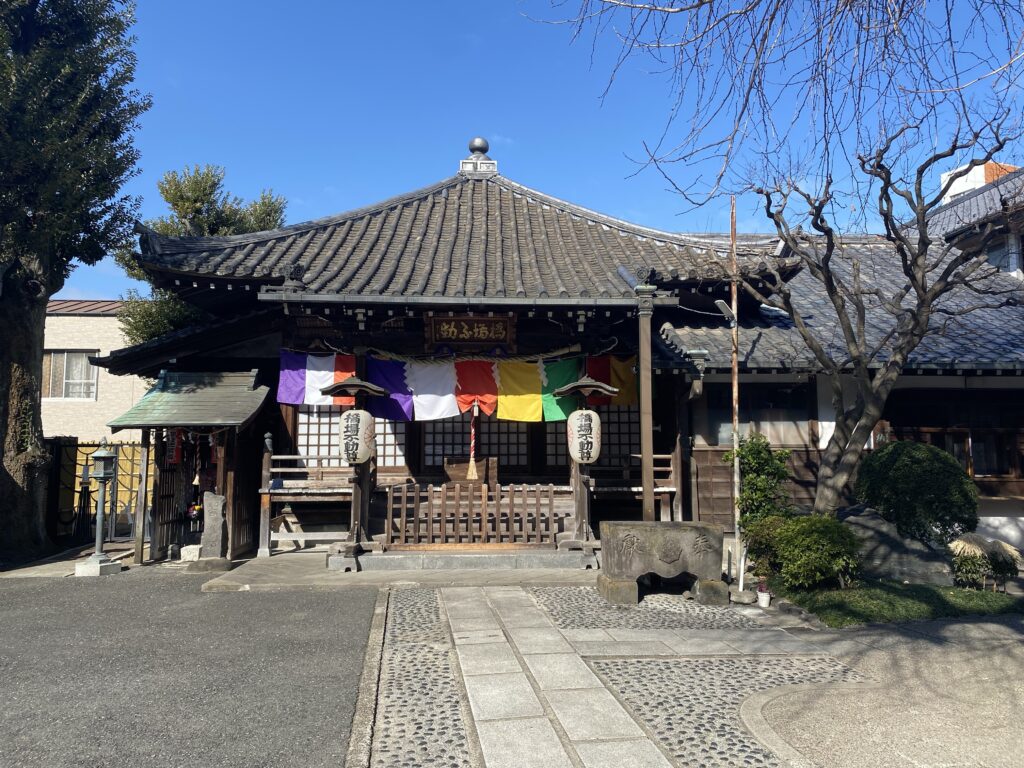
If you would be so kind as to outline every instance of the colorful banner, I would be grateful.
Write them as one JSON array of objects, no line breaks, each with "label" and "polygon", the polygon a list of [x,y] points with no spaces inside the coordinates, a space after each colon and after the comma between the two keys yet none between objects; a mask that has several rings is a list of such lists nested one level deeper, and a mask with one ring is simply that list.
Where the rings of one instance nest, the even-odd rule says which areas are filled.
[{"label": "colorful banner", "polygon": [[[352,355],[339,354],[335,356],[335,361],[333,383],[339,383],[355,376],[356,372],[355,357]],[[332,404],[340,406],[355,406],[355,397],[350,395],[348,396],[335,396]]]},{"label": "colorful banner", "polygon": [[367,357],[366,362],[367,379],[370,383],[378,385],[391,394],[384,396],[367,398],[367,410],[376,417],[398,421],[410,421],[413,415],[413,397],[406,381],[406,366],[404,362]]},{"label": "colorful banner", "polygon": [[335,364],[334,355],[308,355],[306,365],[305,389],[303,403],[310,405],[333,405],[333,400],[331,396],[321,394],[321,390],[334,383],[334,370]]},{"label": "colorful banner", "polygon": [[354,398],[349,396],[339,396],[333,397],[322,395],[320,390],[333,384],[347,379],[355,375],[355,358],[351,355],[319,355],[281,350],[280,357],[280,375],[277,396],[278,403],[301,405],[354,405]]},{"label": "colorful banner", "polygon": [[467,412],[473,407],[474,401],[479,404],[480,411],[488,415],[493,415],[498,404],[498,388],[495,376],[495,364],[487,361],[460,361],[455,363],[457,382],[456,396],[460,412]]},{"label": "colorful banner", "polygon": [[[611,371],[610,358],[606,356],[586,358],[586,374],[596,381],[611,385]],[[602,405],[607,405],[611,403],[611,398],[603,395],[593,395],[586,398],[587,405],[591,407]]]},{"label": "colorful banner", "polygon": [[542,404],[540,366],[535,362],[499,362],[497,366],[498,370],[498,395],[497,418],[507,420],[530,422],[538,422],[542,420],[543,410]]},{"label": "colorful banner", "polygon": [[638,405],[638,387],[637,374],[635,370],[636,362],[636,356],[627,358],[621,359],[614,357],[610,357],[610,383],[619,390],[618,394],[612,397],[611,404],[625,406]]},{"label": "colorful banner", "polygon": [[[562,421],[580,405],[575,397],[555,398],[554,391],[579,379],[581,373],[581,358],[535,362],[471,360],[467,361],[398,361],[367,356],[365,379],[389,392],[387,397],[367,397],[366,409],[376,417],[405,421],[414,419],[421,421],[449,418],[471,410],[476,401],[483,413],[507,420],[526,421]],[[324,396],[320,390],[356,375],[355,357],[347,354],[313,354],[281,350],[277,399],[280,404],[354,406],[355,398],[351,396]],[[585,359],[586,375],[619,389],[615,397],[598,396],[587,398],[587,406],[601,405],[634,406],[638,403],[636,357],[621,358],[602,356]]]},{"label": "colorful banner", "polygon": [[556,361],[546,361],[542,363],[543,378],[542,385],[542,400],[543,416],[545,421],[563,421],[577,407],[576,396],[556,397],[553,392],[562,387],[575,382],[579,380],[579,365],[576,359]]},{"label": "colorful banner", "polygon": [[418,421],[428,421],[458,416],[460,411],[456,396],[456,368],[454,362],[429,363],[419,362],[411,362],[407,364],[406,377],[409,388],[412,392],[414,417]]},{"label": "colorful banner", "polygon": [[305,389],[305,376],[307,355],[286,350],[281,350],[280,359],[280,373],[277,397],[279,403],[300,405],[304,403]]}]

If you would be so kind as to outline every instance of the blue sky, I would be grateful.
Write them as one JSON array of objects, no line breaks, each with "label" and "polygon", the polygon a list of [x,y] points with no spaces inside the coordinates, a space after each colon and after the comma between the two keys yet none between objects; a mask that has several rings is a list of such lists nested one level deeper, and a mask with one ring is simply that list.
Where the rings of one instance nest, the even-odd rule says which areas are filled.
[{"label": "blue sky", "polygon": [[[552,195],[643,225],[675,231],[727,232],[728,200],[723,196],[696,210],[671,189],[655,168],[643,169],[633,158],[643,157],[643,141],[657,143],[675,99],[671,78],[643,55],[627,60],[608,89],[616,52],[614,29],[606,29],[596,45],[590,29],[573,43],[571,25],[543,22],[577,10],[577,0],[451,0],[372,2],[253,0],[143,0],[137,11],[138,87],[154,99],[137,136],[142,171],[126,190],[142,197],[142,220],[166,213],[155,183],[164,173],[198,163],[224,166],[230,192],[249,200],[268,187],[288,200],[287,222],[295,223],[367,205],[438,181],[455,173],[471,136],[484,135],[503,175]],[[114,298],[135,285],[110,258],[93,267],[78,267],[58,297]],[[772,231],[753,194],[739,198],[737,222],[740,232]],[[675,180],[684,187],[715,174],[717,160],[702,166],[672,165]],[[806,151],[817,152],[815,133],[803,135],[798,127],[788,152],[799,160]],[[680,138],[688,116],[709,108],[682,97],[681,122],[668,136]],[[838,206],[832,213],[841,227],[857,210]],[[774,118],[785,118],[793,93],[773,106]],[[741,185],[746,156],[740,155],[729,168]],[[813,178],[802,178],[804,186],[818,187]]]},{"label": "blue sky", "polygon": [[[611,215],[658,228],[692,231],[728,231],[727,202],[693,212],[652,169],[636,174],[642,139],[657,137],[665,117],[671,87],[666,77],[645,71],[642,61],[630,63],[602,102],[610,65],[608,58],[593,58],[590,38],[571,44],[569,28],[531,20],[528,14],[553,16],[545,0],[394,2],[262,2],[177,0],[139,3],[137,27],[138,87],[154,97],[137,137],[142,169],[128,191],[142,196],[142,219],[165,213],[155,183],[164,172],[197,163],[225,166],[229,191],[248,199],[268,187],[287,198],[289,224],[369,204],[453,175],[473,135],[488,137],[501,173],[521,183]],[[110,257],[94,267],[78,267],[58,297],[115,298],[133,284]],[[765,231],[752,202],[738,212],[740,231]]]}]

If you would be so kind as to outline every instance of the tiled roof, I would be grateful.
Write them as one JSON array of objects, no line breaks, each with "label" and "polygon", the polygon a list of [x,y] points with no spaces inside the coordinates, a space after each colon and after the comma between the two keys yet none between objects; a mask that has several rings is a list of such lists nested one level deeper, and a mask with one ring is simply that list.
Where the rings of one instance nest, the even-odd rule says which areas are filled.
[{"label": "tiled roof", "polygon": [[[1024,306],[1010,306],[997,309],[977,309],[959,317],[947,318],[938,314],[933,321],[934,330],[920,345],[910,358],[907,368],[988,369],[1024,367]],[[740,366],[746,369],[817,370],[816,362],[787,315],[763,306],[757,316],[740,318]],[[667,308],[664,315],[668,320],[660,329],[661,338],[677,351],[704,349],[709,352],[708,367],[728,368],[731,356],[731,332],[725,323],[678,308]],[[836,359],[843,359],[845,347],[842,334],[835,319],[835,312],[820,283],[804,271],[789,283],[807,323]],[[847,254],[859,258],[864,282],[881,289],[901,285],[905,280],[894,256],[892,246],[881,238],[862,238],[847,246]],[[961,289],[946,296],[940,305],[950,309],[977,306],[982,297]],[[868,314],[869,338],[880,339],[891,322],[890,315],[877,310]],[[1018,291],[1018,299],[1024,297],[1024,288],[1020,279],[1008,274],[999,274],[992,279],[997,288]]]},{"label": "tiled roof", "polygon": [[154,375],[161,368],[166,366],[168,358],[173,357],[185,348],[193,352],[209,352],[249,337],[274,332],[277,314],[274,310],[261,309],[224,319],[218,319],[199,323],[167,333],[144,342],[112,351],[108,355],[89,357],[92,364],[107,368],[112,374],[143,373]]},{"label": "tiled roof", "polygon": [[935,235],[950,236],[970,226],[987,221],[1001,215],[1006,211],[1024,206],[1024,167],[1004,175],[995,181],[958,197],[934,210],[929,217],[929,231]]},{"label": "tiled roof", "polygon": [[[647,268],[671,280],[720,278],[727,240],[720,236],[681,235],[638,226],[550,197],[496,174],[487,177],[458,175],[428,187],[360,210],[271,231],[227,237],[177,238],[163,236],[141,227],[142,265],[151,272],[194,277],[256,280],[273,285],[292,275],[302,280],[304,294],[338,294],[406,297],[565,298],[634,296],[628,275]],[[774,254],[775,237],[745,236],[738,242],[742,268],[753,271]]]},{"label": "tiled roof", "polygon": [[118,300],[110,300],[50,299],[47,304],[47,315],[82,315],[105,316],[115,316],[123,306],[123,302]]}]

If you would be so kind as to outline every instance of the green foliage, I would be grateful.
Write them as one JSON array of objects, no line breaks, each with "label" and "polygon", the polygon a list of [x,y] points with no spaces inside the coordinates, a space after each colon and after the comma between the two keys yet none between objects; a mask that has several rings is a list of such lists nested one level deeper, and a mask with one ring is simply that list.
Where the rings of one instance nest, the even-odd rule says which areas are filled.
[{"label": "green foliage", "polygon": [[977,588],[982,586],[990,571],[990,564],[987,556],[965,552],[953,555],[952,562],[952,569],[955,584],[962,587]]},{"label": "green foliage", "polygon": [[902,536],[946,542],[965,532],[973,531],[977,525],[977,488],[952,455],[934,446],[908,441],[895,441],[887,444],[865,457],[860,466],[856,486],[857,498],[880,512],[884,518],[896,526]]},{"label": "green foliage", "polygon": [[[785,487],[790,475],[788,464],[790,450],[772,450],[770,443],[763,434],[754,433],[746,438],[741,438],[739,447],[740,475],[740,493],[738,501],[742,525],[745,530],[750,522],[768,516],[789,514],[791,510]],[[730,451],[723,456],[723,462],[732,463],[734,453]]]},{"label": "green foliage", "polygon": [[[125,183],[137,173],[138,152],[132,142],[138,119],[150,106],[150,99],[133,88],[136,60],[129,31],[134,20],[133,7],[110,0],[11,0],[0,5],[0,276],[32,299],[44,299],[60,289],[76,263],[92,264],[129,241],[138,200],[120,193]],[[4,301],[12,300],[5,290]]]},{"label": "green foliage", "polygon": [[999,551],[994,550],[989,553],[988,559],[989,567],[989,574],[996,583],[1003,586],[1009,580],[1015,578],[1018,574],[1018,568],[1017,563],[1014,559]]},{"label": "green foliage", "polygon": [[172,294],[156,288],[150,298],[141,297],[137,291],[130,289],[123,298],[124,306],[119,315],[120,326],[128,344],[137,344],[158,337],[175,330],[187,327],[201,321],[204,317],[202,312],[182,301]]},{"label": "green foliage", "polygon": [[817,515],[790,518],[780,525],[774,537],[774,545],[781,567],[779,572],[785,585],[791,588],[812,588],[828,582],[838,582],[840,587],[846,587],[856,573],[858,566],[859,541],[850,529],[834,518]]},{"label": "green foliage", "polygon": [[984,588],[990,579],[997,585],[1004,584],[1018,575],[1018,565],[1014,559],[1002,552],[993,549],[983,554],[968,550],[962,550],[953,554],[952,567],[955,585],[968,588]]},{"label": "green foliage", "polygon": [[892,582],[880,581],[859,584],[851,589],[821,589],[810,591],[781,589],[786,598],[818,616],[820,620],[830,627],[841,627],[859,624],[900,622],[972,615],[1015,613],[1024,613],[1024,598],[1003,593],[988,592],[944,586],[917,584],[900,584]]},{"label": "green foliage", "polygon": [[766,515],[766,516],[749,521],[743,531],[743,537],[749,557],[754,561],[754,574],[759,577],[765,577],[778,572],[781,568],[781,563],[776,546],[776,540],[780,531],[790,519],[790,515]]},{"label": "green foliage", "polygon": [[[159,233],[172,236],[215,236],[232,235],[278,228],[284,225],[286,200],[265,189],[258,198],[248,203],[228,193],[224,187],[225,171],[222,167],[197,165],[179,172],[168,171],[156,185],[170,210],[170,215],[147,221],[146,225]],[[119,316],[122,331],[131,343],[139,343],[188,326],[202,319],[203,313],[179,299],[171,292],[154,288],[152,299],[146,299],[134,291],[125,296],[125,304]],[[123,249],[114,257],[130,276],[140,280],[148,280],[148,276],[138,265],[137,256],[132,250]]]}]

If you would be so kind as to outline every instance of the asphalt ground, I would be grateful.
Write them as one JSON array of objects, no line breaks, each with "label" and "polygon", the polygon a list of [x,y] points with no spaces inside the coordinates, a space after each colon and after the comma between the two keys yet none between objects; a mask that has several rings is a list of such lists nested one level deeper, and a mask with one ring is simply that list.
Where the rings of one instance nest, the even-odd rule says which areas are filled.
[{"label": "asphalt ground", "polygon": [[376,594],[374,586],[330,591],[203,593],[199,590],[208,577],[152,566],[97,579],[45,578],[0,580],[0,766],[50,768],[116,766],[290,766],[339,768],[344,761]]}]

